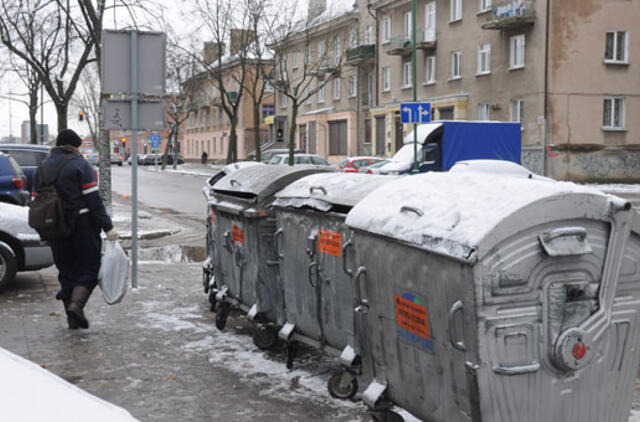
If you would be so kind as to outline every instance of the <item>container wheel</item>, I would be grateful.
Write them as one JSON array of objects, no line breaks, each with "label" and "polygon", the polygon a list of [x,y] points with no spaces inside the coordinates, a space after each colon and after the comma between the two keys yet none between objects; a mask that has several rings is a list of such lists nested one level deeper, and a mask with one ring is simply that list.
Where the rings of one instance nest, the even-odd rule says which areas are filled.
[{"label": "container wheel", "polygon": [[382,411],[371,411],[370,414],[373,421],[378,422],[404,422],[404,418],[399,414],[393,411],[389,410]]},{"label": "container wheel", "polygon": [[330,395],[335,398],[345,400],[353,398],[358,390],[358,383],[355,374],[347,370],[343,370],[343,371],[333,374],[329,380],[327,386]]},{"label": "container wheel", "polygon": [[253,334],[253,342],[259,349],[264,350],[272,348],[275,344],[277,340],[277,334],[274,330],[264,326],[259,325],[255,327]]},{"label": "container wheel", "polygon": [[216,297],[216,292],[213,290],[209,290],[208,300],[210,305],[210,311],[215,313],[218,307],[218,303]]},{"label": "container wheel", "polygon": [[217,328],[222,331],[225,327],[230,311],[230,304],[226,302],[223,302],[219,304],[216,315],[215,322]]},{"label": "container wheel", "polygon": [[293,362],[296,356],[297,352],[297,346],[295,343],[291,342],[285,344],[284,349],[286,364],[286,368],[290,370],[293,368]]}]

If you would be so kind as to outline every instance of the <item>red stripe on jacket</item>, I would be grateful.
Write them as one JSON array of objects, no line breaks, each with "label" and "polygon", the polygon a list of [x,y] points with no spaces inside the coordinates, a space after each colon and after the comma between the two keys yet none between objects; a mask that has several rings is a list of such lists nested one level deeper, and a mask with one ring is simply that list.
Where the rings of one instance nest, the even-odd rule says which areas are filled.
[{"label": "red stripe on jacket", "polygon": [[84,190],[92,187],[97,185],[97,182],[93,181],[93,182],[88,183],[81,186],[81,189]]}]

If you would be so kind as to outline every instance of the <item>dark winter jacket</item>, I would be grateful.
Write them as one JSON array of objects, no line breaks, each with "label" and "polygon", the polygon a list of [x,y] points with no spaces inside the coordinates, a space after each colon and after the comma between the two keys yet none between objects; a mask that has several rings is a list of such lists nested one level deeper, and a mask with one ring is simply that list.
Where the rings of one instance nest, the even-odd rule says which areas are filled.
[{"label": "dark winter jacket", "polygon": [[[54,172],[59,163],[71,154],[73,157],[60,172],[55,185],[59,196],[70,210],[77,211],[80,215],[89,214],[98,228],[106,232],[113,228],[112,222],[99,195],[97,183],[93,168],[89,163],[75,148],[67,146],[53,148],[49,156],[40,164],[46,181],[54,179]],[[36,174],[34,182],[34,190],[33,195],[37,195],[37,191],[40,183],[40,175]]]}]

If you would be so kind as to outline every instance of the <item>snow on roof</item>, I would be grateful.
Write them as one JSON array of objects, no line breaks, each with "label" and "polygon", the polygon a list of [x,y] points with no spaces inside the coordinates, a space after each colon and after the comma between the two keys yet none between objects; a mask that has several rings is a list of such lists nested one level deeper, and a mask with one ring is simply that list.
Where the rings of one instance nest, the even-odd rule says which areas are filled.
[{"label": "snow on roof", "polygon": [[356,5],[355,1],[349,0],[329,0],[326,9],[319,15],[312,19],[309,23],[309,27],[313,27],[336,19],[356,10]]},{"label": "snow on roof", "polygon": [[380,186],[397,179],[393,176],[374,176],[365,174],[347,173],[332,173],[328,174],[314,174],[298,180],[277,193],[274,205],[281,206],[292,206],[297,208],[307,206],[326,211],[334,204],[351,207],[355,205],[367,195]]},{"label": "snow on roof", "polygon": [[[493,229],[515,212],[545,198],[558,197],[566,198],[570,195],[579,193],[605,197],[602,192],[567,182],[548,181],[501,175],[491,175],[480,172],[463,172],[459,173],[430,173],[406,177],[384,185],[366,197],[351,210],[346,221],[347,225],[353,228],[378,234],[466,260],[470,254]],[[558,201],[556,206],[562,206],[562,201]]]},{"label": "snow on roof", "polygon": [[1,411],[3,421],[33,421],[64,422],[80,420],[90,420],[94,422],[132,422],[137,420],[125,410],[90,394],[37,365],[18,356],[0,347],[0,395],[3,403]]}]

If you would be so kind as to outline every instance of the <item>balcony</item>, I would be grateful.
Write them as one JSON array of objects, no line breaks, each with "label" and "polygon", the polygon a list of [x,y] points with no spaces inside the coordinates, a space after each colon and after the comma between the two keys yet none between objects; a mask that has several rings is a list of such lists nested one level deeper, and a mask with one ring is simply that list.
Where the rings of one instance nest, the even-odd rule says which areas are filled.
[{"label": "balcony", "polygon": [[360,45],[356,47],[351,48],[346,51],[346,58],[345,63],[348,65],[355,66],[366,63],[373,62],[376,56],[376,50],[375,45]]},{"label": "balcony", "polygon": [[399,35],[391,38],[389,42],[385,44],[385,50],[387,54],[392,55],[399,55],[404,56],[412,54],[412,43],[410,39],[406,39],[403,35]]},{"label": "balcony", "polygon": [[523,27],[529,26],[534,24],[536,19],[535,12],[535,1],[531,0],[495,0],[493,6],[489,21],[482,26],[483,29],[494,30],[504,30],[519,29]]},{"label": "balcony", "polygon": [[422,28],[418,28],[416,34],[417,39],[416,44],[417,48],[425,51],[434,50],[437,45],[436,34],[434,30],[426,30]]},{"label": "balcony", "polygon": [[317,65],[318,73],[331,73],[335,71],[339,67],[340,63],[340,57],[333,58],[335,57],[324,57]]}]

